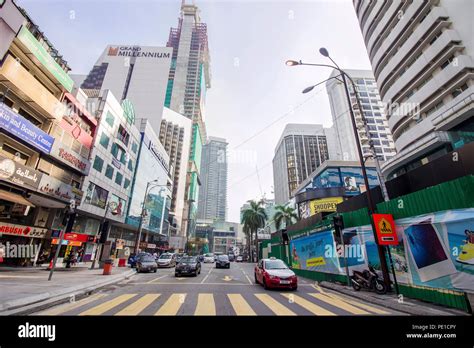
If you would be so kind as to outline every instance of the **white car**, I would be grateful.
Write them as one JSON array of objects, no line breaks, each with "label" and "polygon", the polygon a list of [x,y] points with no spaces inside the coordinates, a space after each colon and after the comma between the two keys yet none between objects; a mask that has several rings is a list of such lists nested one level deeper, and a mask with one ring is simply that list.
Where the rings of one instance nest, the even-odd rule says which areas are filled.
[{"label": "white car", "polygon": [[215,261],[214,254],[212,253],[208,253],[204,255],[204,259],[203,262],[206,263],[214,263]]},{"label": "white car", "polygon": [[243,262],[243,257],[239,255],[239,256],[236,257],[236,262]]}]

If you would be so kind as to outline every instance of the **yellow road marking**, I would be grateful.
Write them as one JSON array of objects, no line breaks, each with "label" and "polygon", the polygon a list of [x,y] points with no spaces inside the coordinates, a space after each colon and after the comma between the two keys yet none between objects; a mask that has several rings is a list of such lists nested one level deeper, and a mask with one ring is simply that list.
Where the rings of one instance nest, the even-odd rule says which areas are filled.
[{"label": "yellow road marking", "polygon": [[186,294],[172,294],[168,299],[155,314],[156,315],[176,315],[180,308],[186,297]]},{"label": "yellow road marking", "polygon": [[293,300],[294,302],[295,303],[316,315],[323,315],[327,316],[336,315],[336,314],[311,302],[297,295],[281,293],[281,294],[290,300]]},{"label": "yellow road marking", "polygon": [[241,294],[227,294],[227,295],[236,314],[237,315],[256,315],[256,314]]},{"label": "yellow road marking", "polygon": [[352,305],[340,299],[326,295],[327,294],[310,293],[309,295],[331,305],[335,306],[353,314],[364,315],[370,314],[370,313],[366,311]]},{"label": "yellow road marking", "polygon": [[390,312],[383,310],[377,308],[357,301],[344,297],[343,297],[333,294],[326,293],[328,297],[329,296],[333,298],[339,299],[343,301],[364,309],[371,312],[378,314],[387,315],[385,314],[390,314]]},{"label": "yellow road marking", "polygon": [[100,315],[111,309],[132,298],[136,296],[138,294],[123,294],[111,300],[94,307],[79,314],[80,315]]},{"label": "yellow road marking", "polygon": [[214,299],[213,294],[209,294],[205,293],[206,294],[199,294],[198,297],[198,301],[196,309],[194,314],[197,315],[216,315],[216,311]]},{"label": "yellow road marking", "polygon": [[105,294],[94,294],[84,299],[55,307],[39,312],[33,315],[59,315],[69,311],[73,310],[82,306],[89,303],[104,297],[108,295]]},{"label": "yellow road marking", "polygon": [[145,283],[149,284],[154,283],[156,281],[163,278],[168,276],[169,275],[165,275],[161,276]]},{"label": "yellow road marking", "polygon": [[281,304],[270,296],[266,294],[255,294],[255,296],[277,315],[296,315],[295,313],[286,307]]},{"label": "yellow road marking", "polygon": [[142,311],[155,300],[161,295],[159,294],[146,294],[136,301],[114,315],[137,315]]},{"label": "yellow road marking", "polygon": [[223,279],[225,281],[231,281],[232,279],[233,278],[226,275]]}]

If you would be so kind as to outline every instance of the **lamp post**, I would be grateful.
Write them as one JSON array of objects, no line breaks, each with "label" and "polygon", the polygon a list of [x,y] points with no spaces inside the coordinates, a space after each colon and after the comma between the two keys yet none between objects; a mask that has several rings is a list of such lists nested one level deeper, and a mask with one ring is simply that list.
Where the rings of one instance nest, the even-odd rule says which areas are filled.
[{"label": "lamp post", "polygon": [[155,184],[153,184],[158,182],[158,179],[156,179],[147,183],[147,184],[144,197],[140,219],[138,231],[135,248],[135,254],[137,254],[139,249],[139,245],[141,237],[143,221],[143,218],[145,214],[146,210],[146,203],[149,190],[156,187],[167,187],[167,185]]},{"label": "lamp post", "polygon": [[[293,66],[302,65],[324,67],[328,67],[337,70],[342,76],[342,82],[343,82],[351,117],[351,121],[355,137],[357,150],[359,157],[360,164],[366,190],[369,214],[371,219],[371,223],[375,241],[377,241],[377,235],[373,224],[372,217],[376,210],[373,201],[370,188],[365,163],[365,161],[360,143],[359,136],[354,113],[352,106],[347,80],[348,78],[353,87],[359,109],[362,115],[362,107],[361,109],[359,98],[356,91],[356,85],[350,76],[343,70],[336,63],[330,56],[328,52],[325,48],[321,48],[319,51],[322,55],[330,59],[334,65],[321,64],[303,63],[302,61],[288,60],[286,63],[287,66]],[[384,247],[376,243],[385,285],[390,289],[390,279],[386,260]],[[306,93],[313,88],[305,89]]]}]

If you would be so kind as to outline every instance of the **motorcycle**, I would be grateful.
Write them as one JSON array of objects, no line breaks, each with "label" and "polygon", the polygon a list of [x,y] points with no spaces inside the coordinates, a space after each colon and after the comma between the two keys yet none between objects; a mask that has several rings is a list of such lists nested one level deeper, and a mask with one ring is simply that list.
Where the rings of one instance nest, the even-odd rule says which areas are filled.
[{"label": "motorcycle", "polygon": [[370,290],[375,290],[376,293],[380,294],[384,294],[387,292],[387,288],[385,284],[373,267],[369,265],[369,269],[361,272],[354,270],[351,279],[351,283],[354,290],[359,291],[363,288]]}]

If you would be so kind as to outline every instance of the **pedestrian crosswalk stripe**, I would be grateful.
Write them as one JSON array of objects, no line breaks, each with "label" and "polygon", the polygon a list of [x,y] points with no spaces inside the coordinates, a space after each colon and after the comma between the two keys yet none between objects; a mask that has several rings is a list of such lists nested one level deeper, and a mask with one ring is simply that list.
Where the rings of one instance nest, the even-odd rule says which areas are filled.
[{"label": "pedestrian crosswalk stripe", "polygon": [[323,315],[327,316],[334,315],[336,314],[332,312],[313,303],[297,295],[290,294],[286,294],[282,293],[282,295],[291,300],[295,303],[316,315]]},{"label": "pedestrian crosswalk stripe", "polygon": [[205,294],[199,294],[198,297],[198,301],[194,315],[216,315],[216,311],[214,299],[213,294],[203,293]]},{"label": "pedestrian crosswalk stripe", "polygon": [[390,312],[371,306],[345,297],[341,297],[337,295],[333,294],[331,294],[325,293],[329,296],[333,298],[339,299],[343,301],[351,304],[357,307],[359,307],[371,312],[378,314],[385,315],[390,314]]},{"label": "pedestrian crosswalk stripe", "polygon": [[234,310],[237,316],[238,315],[257,315],[248,303],[243,297],[241,294],[227,294],[227,295]]},{"label": "pedestrian crosswalk stripe", "polygon": [[159,294],[146,294],[136,301],[114,315],[137,315],[141,312],[155,300],[161,295]]},{"label": "pedestrian crosswalk stripe", "polygon": [[108,295],[104,294],[95,294],[88,297],[78,301],[69,303],[48,309],[35,314],[36,315],[59,315],[70,311],[85,305],[99,299],[104,297]]},{"label": "pedestrian crosswalk stripe", "polygon": [[277,315],[296,315],[295,313],[286,307],[281,304],[270,296],[266,294],[255,294],[256,297],[262,302],[272,311]]},{"label": "pedestrian crosswalk stripe", "polygon": [[342,309],[348,312],[353,314],[364,315],[370,314],[370,313],[364,310],[354,306],[340,299],[333,297],[331,297],[325,294],[317,293],[310,293],[309,295],[319,300]]},{"label": "pedestrian crosswalk stripe", "polygon": [[186,294],[172,294],[168,299],[155,314],[156,315],[176,315],[180,308],[186,297]]},{"label": "pedestrian crosswalk stripe", "polygon": [[80,315],[100,315],[128,300],[136,296],[138,294],[123,294],[113,299],[96,306],[79,314]]}]

